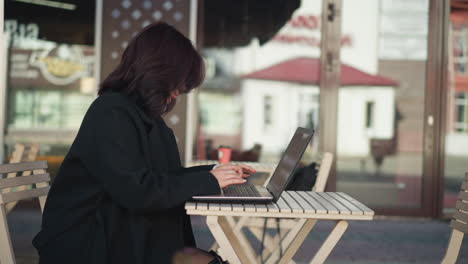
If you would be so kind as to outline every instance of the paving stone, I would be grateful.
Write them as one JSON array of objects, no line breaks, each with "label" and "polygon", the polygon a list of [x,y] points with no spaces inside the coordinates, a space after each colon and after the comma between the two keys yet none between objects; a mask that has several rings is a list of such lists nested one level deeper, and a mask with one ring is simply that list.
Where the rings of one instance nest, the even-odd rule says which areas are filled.
[{"label": "paving stone", "polygon": [[[327,260],[326,264],[346,264],[350,263],[371,264],[391,264],[422,263],[426,264],[439,263],[444,256],[450,232],[448,221],[404,218],[397,220],[390,220],[358,221],[351,222],[345,234]],[[9,225],[16,256],[19,264],[36,264],[38,259],[36,251],[30,242],[40,227],[40,211],[37,205],[26,205],[19,204],[17,208],[8,215]],[[327,236],[334,224],[332,221],[319,221],[295,256],[296,263],[308,263],[320,245]],[[209,249],[214,240],[206,225],[204,217],[194,216],[192,220],[193,227],[198,246],[203,249]],[[468,239],[464,238],[457,263],[468,263]],[[260,251],[260,243],[247,233],[248,237],[254,245],[256,250]],[[275,230],[267,230],[273,234]]]}]

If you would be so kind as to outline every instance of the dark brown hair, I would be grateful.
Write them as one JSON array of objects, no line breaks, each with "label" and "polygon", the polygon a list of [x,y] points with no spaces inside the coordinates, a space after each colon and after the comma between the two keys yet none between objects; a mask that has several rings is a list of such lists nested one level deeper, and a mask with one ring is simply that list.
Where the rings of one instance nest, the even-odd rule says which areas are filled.
[{"label": "dark brown hair", "polygon": [[182,93],[187,93],[201,84],[204,78],[204,61],[193,46],[191,41],[173,27],[163,22],[157,22],[146,27],[133,38],[123,53],[120,63],[101,84],[98,92],[99,96],[110,91],[122,93],[134,98],[147,114],[155,118],[169,112],[175,106],[175,100],[170,100],[170,92],[178,90]]}]

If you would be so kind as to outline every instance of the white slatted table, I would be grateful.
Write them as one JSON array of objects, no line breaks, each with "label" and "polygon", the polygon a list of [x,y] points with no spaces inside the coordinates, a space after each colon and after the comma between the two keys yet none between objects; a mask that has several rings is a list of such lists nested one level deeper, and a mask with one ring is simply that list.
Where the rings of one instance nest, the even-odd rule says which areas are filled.
[{"label": "white slatted table", "polygon": [[[314,226],[317,220],[336,220],[337,224],[314,257],[311,263],[323,263],[346,230],[349,220],[372,220],[374,216],[374,211],[345,193],[339,192],[303,192],[285,191],[275,204],[260,205],[246,204],[230,204],[187,202],[185,208],[188,215],[202,215],[207,216],[207,223],[210,230],[220,247],[220,254],[231,263],[255,263],[257,259],[252,248],[244,236],[234,235],[233,224],[228,216],[239,216],[273,218],[296,218],[303,219],[305,223],[298,226],[300,232],[290,232],[298,235],[294,237],[286,235],[282,241],[284,251],[278,263],[289,263],[296,252]],[[272,253],[265,263],[277,263]]]}]

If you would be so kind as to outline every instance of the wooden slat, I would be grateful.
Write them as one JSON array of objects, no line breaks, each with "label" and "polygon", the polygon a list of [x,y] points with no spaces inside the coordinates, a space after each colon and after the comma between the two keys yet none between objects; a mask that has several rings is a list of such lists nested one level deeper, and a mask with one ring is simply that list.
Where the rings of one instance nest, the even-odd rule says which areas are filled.
[{"label": "wooden slat", "polygon": [[232,211],[232,205],[228,203],[222,203],[224,204],[220,204],[220,210],[223,211]]},{"label": "wooden slat", "polygon": [[208,209],[208,203],[197,202],[196,206],[196,210],[202,210],[207,211]]},{"label": "wooden slat", "polygon": [[355,205],[359,208],[364,212],[364,215],[374,215],[374,211],[363,204],[356,200],[350,196],[346,194],[341,192],[337,192],[337,194],[338,194],[347,200]]},{"label": "wooden slat", "polygon": [[242,212],[244,211],[244,207],[243,204],[239,204],[235,203],[236,204],[231,204],[232,206],[232,211],[237,212]]},{"label": "wooden slat", "polygon": [[292,210],[283,198],[284,197],[280,197],[276,203],[276,204],[278,207],[280,211],[280,212],[285,213],[291,213],[292,211]]},{"label": "wooden slat", "polygon": [[467,223],[468,223],[468,213],[463,211],[457,210],[453,216],[454,219]]},{"label": "wooden slat", "polygon": [[305,192],[301,191],[296,192],[302,197],[314,208],[316,213],[318,213],[322,214],[327,213],[327,212],[326,208],[322,205],[315,199],[309,195]]},{"label": "wooden slat", "polygon": [[344,206],[349,210],[351,214],[354,214],[361,215],[365,213],[359,208],[355,205],[346,199],[336,193],[332,192],[323,192],[325,193],[320,193],[324,195],[325,195],[338,202]]},{"label": "wooden slat", "polygon": [[305,213],[314,213],[316,212],[315,208],[314,208],[300,195],[296,192],[293,191],[289,192],[289,193],[293,199],[295,199],[296,202],[300,204],[300,205],[304,210]]},{"label": "wooden slat", "polygon": [[13,163],[4,164],[0,164],[0,174],[15,172],[23,171],[27,171],[39,169],[46,169],[48,168],[47,163],[47,161],[37,161],[33,162]]},{"label": "wooden slat", "polygon": [[339,201],[335,199],[331,196],[324,192],[317,192],[317,194],[326,200],[330,203],[340,211],[340,214],[351,214],[351,210],[345,206]]},{"label": "wooden slat", "polygon": [[466,211],[464,212],[468,212],[468,202],[464,202],[459,200],[459,201],[456,202],[456,209]]},{"label": "wooden slat", "polygon": [[254,204],[244,204],[245,211],[248,212],[256,212],[256,208]]},{"label": "wooden slat", "polygon": [[372,215],[353,215],[333,214],[323,213],[325,214],[311,213],[308,214],[304,213],[293,213],[275,212],[277,213],[269,212],[244,212],[246,211],[238,212],[219,211],[199,210],[187,210],[187,214],[192,215],[203,215],[205,216],[210,215],[215,216],[219,216],[250,217],[259,217],[282,218],[302,218],[330,220],[373,220],[374,216]]},{"label": "wooden slat", "polygon": [[220,210],[220,204],[218,203],[208,203],[208,208],[209,210],[218,211]]},{"label": "wooden slat", "polygon": [[297,213],[303,213],[304,211],[304,210],[289,194],[289,192],[283,192],[282,194],[282,198],[287,202],[289,206],[292,210],[292,212]]},{"label": "wooden slat", "polygon": [[312,189],[312,191],[320,192],[324,192],[325,190],[326,184],[328,180],[329,174],[333,161],[333,154],[329,153],[330,152],[325,152],[320,162],[319,168],[317,172],[317,176],[316,181]]},{"label": "wooden slat", "polygon": [[279,213],[280,211],[276,204],[272,203],[268,203],[267,205],[266,203],[266,206],[268,210],[269,213]]},{"label": "wooden slat", "polygon": [[453,228],[466,234],[468,234],[468,224],[460,222],[461,221],[452,220],[450,226]]},{"label": "wooden slat", "polygon": [[468,181],[464,181],[461,186],[461,190],[468,190]]},{"label": "wooden slat", "polygon": [[20,186],[25,185],[34,184],[42,182],[46,182],[50,181],[50,176],[47,172],[46,174],[41,174],[29,176],[21,176],[13,178],[1,179],[0,180],[0,189],[1,189]]},{"label": "wooden slat", "polygon": [[7,220],[5,206],[0,204],[0,262],[2,263],[6,263],[11,264],[15,263],[15,257],[12,243]]},{"label": "wooden slat", "polygon": [[266,205],[264,204],[257,204],[255,205],[256,209],[256,212],[268,212],[268,209]]},{"label": "wooden slat", "polygon": [[43,196],[47,196],[50,187],[46,186],[48,187],[39,188],[28,190],[9,193],[3,194],[0,197],[0,204],[23,200],[26,199],[38,197]]},{"label": "wooden slat", "polygon": [[459,199],[464,201],[468,201],[468,191],[461,191],[459,194]]},{"label": "wooden slat", "polygon": [[185,210],[195,210],[196,208],[196,203],[194,202],[186,202],[185,205]]},{"label": "wooden slat", "polygon": [[328,201],[321,196],[314,192],[308,192],[307,194],[317,200],[320,204],[324,206],[329,214],[339,214],[340,212],[341,211]]}]

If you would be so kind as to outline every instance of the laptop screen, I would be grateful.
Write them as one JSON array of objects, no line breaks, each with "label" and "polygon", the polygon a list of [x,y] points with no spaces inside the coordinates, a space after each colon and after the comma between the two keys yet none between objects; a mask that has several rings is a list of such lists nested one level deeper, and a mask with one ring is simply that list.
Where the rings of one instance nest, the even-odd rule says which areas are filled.
[{"label": "laptop screen", "polygon": [[291,175],[294,171],[303,154],[309,143],[314,133],[313,129],[297,128],[295,133],[283,155],[274,172],[266,188],[271,192],[274,197],[275,203],[284,189],[292,178]]}]

